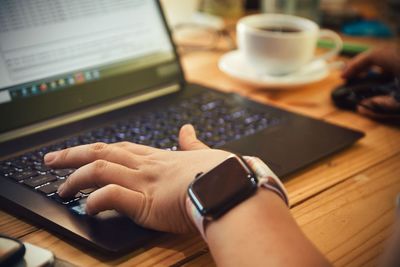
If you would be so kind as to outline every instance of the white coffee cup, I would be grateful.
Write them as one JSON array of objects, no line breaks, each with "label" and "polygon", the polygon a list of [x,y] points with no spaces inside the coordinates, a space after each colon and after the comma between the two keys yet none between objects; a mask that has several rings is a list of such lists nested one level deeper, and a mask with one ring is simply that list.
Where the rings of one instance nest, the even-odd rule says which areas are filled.
[{"label": "white coffee cup", "polygon": [[[337,55],[342,48],[343,43],[339,35],[332,31],[328,30],[320,30],[319,26],[313,21],[303,18],[289,15],[275,14],[260,14],[245,17],[240,20],[237,25],[237,36],[239,49],[246,62],[260,75],[285,75],[294,72],[314,60],[327,60]],[[316,45],[319,38],[327,38],[332,39],[335,44],[334,48],[323,55],[315,56]]]}]

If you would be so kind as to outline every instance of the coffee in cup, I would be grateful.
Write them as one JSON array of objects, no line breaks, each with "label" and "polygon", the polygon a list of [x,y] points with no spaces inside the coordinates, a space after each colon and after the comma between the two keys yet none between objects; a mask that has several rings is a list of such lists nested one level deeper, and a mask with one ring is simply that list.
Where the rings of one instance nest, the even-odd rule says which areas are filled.
[{"label": "coffee in cup", "polygon": [[[289,15],[273,14],[259,14],[242,18],[238,23],[237,28],[237,36],[239,49],[247,63],[260,75],[285,75],[298,70],[302,67],[314,60],[322,59],[327,60],[337,55],[342,47],[342,41],[338,34],[329,30],[320,30],[319,26],[313,21],[303,18]],[[335,48],[320,56],[315,56],[316,45],[319,38],[328,38],[333,40],[335,44]]]}]

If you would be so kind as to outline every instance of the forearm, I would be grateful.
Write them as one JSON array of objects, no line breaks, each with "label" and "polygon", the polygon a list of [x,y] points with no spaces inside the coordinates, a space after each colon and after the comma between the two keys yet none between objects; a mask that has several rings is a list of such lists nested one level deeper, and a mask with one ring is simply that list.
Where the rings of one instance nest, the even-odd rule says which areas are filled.
[{"label": "forearm", "polygon": [[284,203],[277,195],[270,191],[261,189],[252,197],[234,208],[217,221],[212,222],[207,226],[206,231],[207,240],[212,254],[218,266],[321,266],[331,266],[327,261],[305,236],[299,228]]}]

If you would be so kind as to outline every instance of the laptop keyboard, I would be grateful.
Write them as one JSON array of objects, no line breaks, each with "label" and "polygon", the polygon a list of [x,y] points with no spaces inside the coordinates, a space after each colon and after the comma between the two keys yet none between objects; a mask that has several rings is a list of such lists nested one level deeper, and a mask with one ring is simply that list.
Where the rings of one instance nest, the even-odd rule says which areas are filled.
[{"label": "laptop keyboard", "polygon": [[188,99],[176,105],[155,111],[146,113],[139,116],[134,116],[103,127],[97,128],[69,138],[60,142],[29,152],[13,159],[0,162],[0,175],[7,177],[63,205],[67,205],[73,211],[78,214],[85,214],[85,199],[94,189],[90,188],[83,190],[70,199],[62,199],[56,192],[59,187],[75,169],[51,169],[43,164],[43,156],[49,152],[74,146],[98,142],[112,143],[124,141],[128,141],[163,149],[178,150],[178,133],[181,126],[187,123],[193,124],[198,133],[198,138],[211,147],[218,147],[228,142],[233,141],[279,124],[283,121],[280,114],[274,113],[264,113],[237,105],[229,99],[213,93],[204,93]]}]

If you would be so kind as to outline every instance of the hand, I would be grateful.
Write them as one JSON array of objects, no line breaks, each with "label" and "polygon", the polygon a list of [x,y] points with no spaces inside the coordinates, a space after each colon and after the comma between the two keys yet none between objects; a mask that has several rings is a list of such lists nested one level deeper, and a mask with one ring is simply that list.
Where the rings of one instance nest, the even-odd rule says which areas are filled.
[{"label": "hand", "polygon": [[[377,96],[370,98],[362,100],[357,107],[357,110],[359,113],[375,119],[386,120],[400,120],[400,103],[394,99],[394,97],[390,95],[384,95],[382,96]],[[384,113],[378,111],[384,109]]]},{"label": "hand", "polygon": [[342,78],[349,79],[358,76],[364,72],[366,72],[373,67],[379,67],[385,72],[395,76],[400,76],[400,47],[395,44],[391,45],[383,46],[378,48],[361,54],[356,57],[349,62],[346,67],[342,74]]},{"label": "hand", "polygon": [[[373,67],[377,67],[381,68],[383,72],[391,75],[400,78],[400,49],[398,45],[394,44],[389,46],[384,46],[365,53],[361,54],[349,62],[346,68],[342,74],[342,77],[346,79],[350,79],[356,76],[360,76]],[[384,119],[395,120],[400,118],[400,103],[391,95],[381,95],[362,100],[357,107],[357,111],[361,114],[376,119]]]},{"label": "hand", "polygon": [[82,189],[94,187],[99,188],[88,196],[86,210],[88,214],[93,215],[101,211],[113,209],[128,216],[139,225],[157,230],[178,233],[184,233],[195,230],[192,220],[187,213],[185,203],[188,185],[198,173],[206,171],[217,165],[231,154],[221,150],[207,149],[206,145],[197,140],[194,130],[192,126],[184,126],[180,132],[179,141],[180,147],[189,151],[167,151],[127,142],[112,144],[97,143],[70,148],[61,151],[49,153],[45,157],[45,163],[53,168],[78,168],[59,189],[59,196],[64,197],[72,196]]}]

